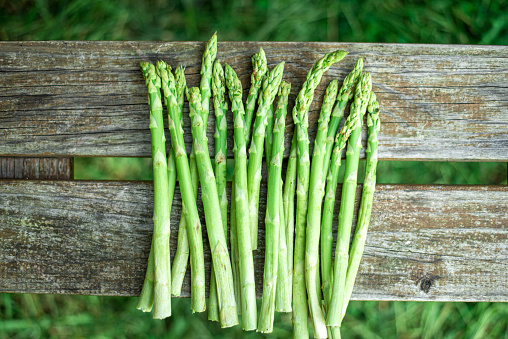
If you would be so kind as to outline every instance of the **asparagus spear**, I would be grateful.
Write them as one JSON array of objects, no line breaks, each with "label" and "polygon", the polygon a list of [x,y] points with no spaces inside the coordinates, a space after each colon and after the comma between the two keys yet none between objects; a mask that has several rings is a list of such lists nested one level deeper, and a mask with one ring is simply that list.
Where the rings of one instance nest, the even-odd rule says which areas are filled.
[{"label": "asparagus spear", "polygon": [[284,66],[283,61],[270,72],[268,77],[264,80],[261,93],[258,100],[258,107],[255,120],[251,145],[249,151],[248,174],[249,223],[250,221],[252,250],[257,250],[257,245],[258,221],[259,199],[259,193],[261,178],[261,167],[263,154],[266,122],[266,115],[269,108],[273,103],[274,98],[278,90],[282,77]]},{"label": "asparagus spear", "polygon": [[352,71],[345,78],[337,96],[336,102],[332,112],[328,126],[327,138],[326,143],[326,148],[323,166],[323,175],[327,176],[329,165],[329,163],[336,134],[341,121],[344,115],[344,111],[348,102],[353,98],[355,88],[360,78],[363,67],[363,59],[360,57],[355,64]]},{"label": "asparagus spear", "polygon": [[324,298],[324,304],[326,312],[328,313],[329,305],[331,301],[332,293],[333,268],[332,257],[332,246],[333,242],[332,227],[332,223],[339,172],[341,164],[341,157],[344,143],[342,141],[340,132],[337,132],[335,140],[335,145],[333,151],[328,174],[325,191],[326,193],[323,206],[323,212],[321,228],[321,272],[323,281],[322,286]]},{"label": "asparagus spear", "polygon": [[[292,298],[291,282],[289,277],[287,236],[286,223],[284,212],[283,193],[283,182],[281,178],[280,182],[279,203],[279,216],[280,220],[279,233],[279,241],[278,264],[277,274],[276,295],[275,310],[279,312],[291,312],[291,302]],[[291,84],[282,80],[278,94],[279,98],[275,115],[275,122],[286,116],[287,112],[288,97],[291,89]],[[283,149],[284,129],[280,130],[280,127],[274,126],[273,133],[273,141],[277,138],[282,138],[281,144]],[[273,144],[273,151],[276,152],[275,146],[277,145]]]},{"label": "asparagus spear", "polygon": [[[188,260],[188,245],[187,234],[181,230],[188,228],[185,216],[187,213],[185,205],[183,203],[180,220],[178,241],[177,254],[175,257],[173,265],[173,279],[172,283],[173,295],[178,296],[180,295]],[[206,127],[208,122],[209,104],[209,100],[211,95],[210,86],[212,75],[212,66],[215,60],[217,52],[217,37],[215,33],[206,44],[202,59],[201,77],[202,99],[201,105],[206,108],[204,111],[204,123]],[[192,148],[189,159],[190,175],[194,196],[197,197],[199,179],[194,152]],[[180,246],[183,246],[182,250],[179,252]]]},{"label": "asparagus spear", "polygon": [[209,156],[204,118],[206,113],[202,110],[201,103],[201,97],[199,88],[194,87],[187,90],[187,98],[189,102],[193,141],[200,182],[201,184],[202,197],[208,234],[216,280],[219,305],[219,316],[222,327],[230,327],[238,324],[238,320],[234,295],[231,264],[226,241],[222,226],[222,221],[217,190],[215,177],[213,171],[211,161]]},{"label": "asparagus spear", "polygon": [[[232,186],[231,193],[230,222],[230,233],[231,255],[233,278],[234,287],[236,306],[237,304],[237,313],[240,314],[242,313],[241,291],[241,282],[239,262],[239,250],[237,237],[236,214],[236,202],[235,204],[236,196],[233,184]],[[232,179],[232,183],[236,182],[235,174],[233,171]],[[249,230],[250,233],[250,227]]]},{"label": "asparagus spear", "polygon": [[217,53],[217,33],[215,32],[206,44],[202,59],[201,77],[200,86],[201,102],[201,106],[202,110],[208,114],[209,108],[209,103],[211,95],[211,84],[213,72],[213,65],[215,61]]},{"label": "asparagus spear", "polygon": [[[309,186],[305,186],[305,179],[299,187],[299,192],[297,192],[297,203],[296,218],[294,228],[294,234],[295,238],[294,242],[293,287],[293,314],[292,318],[293,326],[293,338],[309,338],[308,325],[308,309],[307,294],[305,280],[305,243],[306,239],[305,224],[306,212],[299,210],[298,207],[306,206],[305,204],[307,196],[306,193]],[[295,144],[295,153],[297,153],[297,139],[298,131],[295,125],[292,145]],[[297,168],[295,163],[295,175],[297,175]],[[291,158],[288,164],[288,168],[291,164]],[[289,168],[286,175],[290,175]],[[294,205],[294,201],[289,202]]]},{"label": "asparagus spear", "polygon": [[160,92],[161,84],[161,80],[156,73],[155,68],[152,64],[145,62],[141,62],[140,64],[148,89],[150,112],[150,125],[152,149],[153,170],[154,182],[154,211],[153,220],[154,222],[153,251],[154,289],[153,317],[156,319],[162,319],[171,316],[171,271],[169,245],[170,223],[170,214],[169,189],[168,174],[163,123],[161,95]]},{"label": "asparagus spear", "polygon": [[293,291],[293,262],[294,240],[294,228],[295,198],[296,182],[297,174],[296,170],[297,162],[296,145],[297,147],[296,136],[294,133],[292,140],[286,173],[283,196],[284,219],[285,223],[283,224],[286,234],[286,240],[288,255],[287,253],[288,261],[288,285],[289,293],[292,297]]},{"label": "asparagus spear", "polygon": [[[331,111],[337,94],[338,86],[338,82],[334,79],[329,85],[325,93],[318,122],[318,128],[315,140],[311,166],[309,188],[309,196],[307,220],[307,228],[306,232],[307,236],[306,249],[306,253],[318,253],[319,249],[319,236],[321,225],[321,209],[324,192],[324,186],[323,165],[325,154],[326,140]],[[319,269],[317,255],[306,260],[306,274],[316,276],[316,286],[320,287],[318,271]],[[315,258],[315,261],[310,260]]]},{"label": "asparagus spear", "polygon": [[242,86],[235,72],[230,66],[226,64],[226,81],[232,106],[234,125],[234,166],[235,180],[234,185],[235,195],[236,239],[238,243],[241,286],[242,318],[242,328],[248,331],[256,329],[257,319],[254,268],[253,255],[251,247],[248,206],[247,175],[247,162],[246,145],[244,127],[244,107],[242,101]]},{"label": "asparagus spear", "polygon": [[[337,96],[337,100],[332,113],[328,127],[326,146],[323,168],[323,175],[327,175],[326,192],[323,207],[323,212],[321,228],[321,260],[322,286],[324,297],[326,310],[331,297],[331,283],[333,275],[332,262],[332,246],[333,242],[332,229],[332,222],[335,200],[335,194],[337,187],[338,177],[341,161],[341,154],[344,144],[339,147],[340,133],[336,133],[340,123],[344,115],[344,111],[348,101],[352,99],[354,93],[354,89],[360,77],[363,66],[363,59],[359,58],[355,64],[353,69],[345,78]],[[335,144],[331,164],[330,159],[333,144],[335,138]]]},{"label": "asparagus spear", "polygon": [[[142,289],[137,305],[137,309],[147,312],[151,311],[153,305],[154,299],[154,273],[153,242],[152,244],[149,255],[147,271],[145,277],[144,283]],[[168,172],[168,186],[169,196],[168,201],[170,202],[169,209],[169,213],[171,213],[171,209],[176,183],[176,171],[173,153],[171,148],[168,153],[168,159],[167,157],[168,166],[167,164]]]},{"label": "asparagus spear", "polygon": [[[271,159],[272,155],[272,138],[274,123],[274,114],[273,107],[271,104],[268,108],[266,116],[266,124],[265,129],[266,133],[265,138],[265,159],[270,159]],[[270,161],[268,160],[266,162],[267,168],[268,173],[269,171]]]},{"label": "asparagus spear", "polygon": [[[252,57],[253,71],[251,78],[251,88],[250,88],[245,107],[245,122],[244,127],[245,143],[247,147],[250,140],[250,132],[255,105],[262,82],[263,78],[267,71],[266,58],[263,49],[260,47],[260,51]],[[230,223],[231,231],[230,236],[233,277],[235,288],[235,295],[238,314],[242,314],[241,307],[241,290],[239,260],[236,221],[235,185],[232,185],[231,194],[231,200]],[[233,178],[232,182],[235,182],[235,175],[233,171]]]},{"label": "asparagus spear", "polygon": [[142,289],[137,303],[136,308],[144,312],[149,312],[152,310],[154,299],[154,269],[153,246],[153,242],[152,240],[151,248],[149,254],[147,269]]},{"label": "asparagus spear", "polygon": [[261,87],[262,83],[264,77],[267,72],[267,62],[264,50],[260,48],[259,52],[253,55],[252,60],[253,72],[251,76],[251,85],[248,96],[246,101],[245,110],[245,136],[246,144],[247,146],[251,138],[251,129],[252,121],[254,113],[256,100],[258,99],[258,94]]},{"label": "asparagus spear", "polygon": [[342,308],[345,297],[345,287],[346,275],[348,264],[348,258],[349,246],[356,190],[358,165],[361,146],[361,136],[362,120],[368,104],[372,84],[370,74],[365,72],[360,78],[360,82],[356,89],[354,100],[351,106],[351,113],[341,131],[341,138],[343,141],[349,137],[348,147],[346,153],[346,163],[339,216],[339,222],[334,267],[332,298],[330,305],[326,324],[329,326],[340,326],[341,322],[341,318]]},{"label": "asparagus spear", "polygon": [[[179,296],[181,292],[181,289],[186,270],[190,252],[187,234],[187,230],[185,218],[180,219],[177,243],[177,249],[173,260],[172,273],[172,294],[175,296]],[[179,112],[179,116],[182,117],[185,91],[186,85],[186,80],[183,66],[178,66],[175,71],[175,84],[176,94]],[[181,117],[180,119],[180,129],[183,129]],[[197,196],[197,189],[193,192],[195,197]],[[174,161],[174,152],[173,148],[171,152],[173,155],[173,163]],[[197,187],[197,177],[196,179],[196,189]]]},{"label": "asparagus spear", "polygon": [[[213,67],[212,87],[214,110],[216,118],[216,127],[214,136],[215,144],[215,155],[214,159],[217,188],[220,200],[221,215],[224,233],[227,239],[227,208],[228,202],[226,188],[227,160],[226,156],[227,152],[227,125],[226,114],[228,107],[225,97],[225,92],[224,71],[219,61],[216,60]],[[209,308],[208,319],[214,321],[219,321],[219,316],[217,298],[217,291],[215,281],[213,266],[212,265],[211,272],[209,295]]]},{"label": "asparagus spear", "polygon": [[366,153],[366,172],[363,186],[362,197],[358,217],[358,221],[350,251],[350,258],[346,275],[345,290],[345,298],[342,303],[341,322],[343,318],[351,296],[355,280],[363,253],[365,243],[370,219],[376,182],[376,172],[378,157],[378,135],[380,130],[379,109],[379,105],[375,93],[371,91],[368,109],[367,121],[368,131],[368,143]]},{"label": "asparagus spear", "polygon": [[[210,97],[212,96],[211,90],[212,82],[214,76],[213,72],[217,51],[217,33],[215,32],[205,46],[205,52],[203,53],[202,62],[200,87],[201,101],[201,107],[205,115],[205,132],[207,129]],[[213,266],[212,265],[211,272],[209,298],[209,308],[208,319],[214,321],[219,321],[219,313],[217,299],[217,291],[215,281]],[[225,181],[224,174],[221,173],[217,178],[217,189],[221,198],[226,198],[224,212],[224,201],[220,200],[221,216],[223,219],[223,227],[227,228],[227,197],[222,196],[225,190]],[[224,167],[226,166],[225,161],[225,155],[223,159],[219,156],[214,159],[224,160]],[[191,157],[191,162],[195,163],[195,158]],[[192,164],[191,171],[193,170],[194,164]],[[219,187],[224,189],[219,191]],[[222,121],[227,122],[223,118]],[[227,125],[226,127],[226,134],[227,132]],[[192,151],[194,154],[194,149]]]},{"label": "asparagus spear", "polygon": [[182,124],[182,113],[179,102],[179,96],[176,90],[175,79],[170,70],[169,66],[162,60],[157,63],[157,71],[162,80],[162,87],[169,115],[168,120],[169,128],[175,159],[180,190],[182,197],[186,220],[188,241],[190,246],[191,262],[191,309],[195,312],[204,312],[206,307],[205,304],[205,285],[204,262],[202,237],[201,226],[197,209],[196,198],[193,191],[188,160],[184,143]]},{"label": "asparagus spear", "polygon": [[[335,145],[333,151],[329,172],[327,177],[325,201],[323,205],[323,211],[321,243],[321,262],[323,282],[322,285],[324,300],[324,309],[327,316],[329,311],[329,306],[331,302],[332,290],[331,284],[333,279],[332,254],[332,243],[333,239],[332,232],[332,222],[334,205],[339,171],[341,163],[341,155],[343,149],[340,132],[338,132],[335,139]],[[339,327],[331,327],[327,326],[329,338],[340,339],[341,337]],[[328,245],[330,247],[323,247],[323,244]],[[330,253],[324,253],[327,249]]]},{"label": "asparagus spear", "polygon": [[[313,99],[315,89],[319,83],[324,72],[335,63],[344,58],[347,52],[338,50],[327,54],[315,63],[309,72],[301,90],[296,100],[293,110],[293,116],[297,129],[298,178],[297,199],[296,232],[305,232],[307,212],[310,162],[309,155],[308,122],[308,112]],[[317,291],[316,271],[311,269],[311,275],[307,269],[317,264],[318,253],[309,251],[313,246],[306,247],[305,260],[305,277],[307,290],[309,301],[309,310],[313,321],[315,337],[320,338],[326,338],[327,333],[318,295],[316,295]],[[300,264],[295,260],[295,266]],[[307,234],[307,241],[309,238],[309,234]]]},{"label": "asparagus spear", "polygon": [[[279,205],[281,194],[281,172],[284,147],[284,137],[286,109],[278,109],[274,124],[272,149],[273,153],[270,161],[268,178],[267,207],[265,222],[265,264],[263,278],[263,292],[260,315],[258,325],[258,330],[263,333],[271,333],[273,330],[273,324],[275,308],[275,300],[277,280],[278,260],[279,231],[281,218]],[[282,81],[279,93],[281,97],[289,95],[290,85]]]}]

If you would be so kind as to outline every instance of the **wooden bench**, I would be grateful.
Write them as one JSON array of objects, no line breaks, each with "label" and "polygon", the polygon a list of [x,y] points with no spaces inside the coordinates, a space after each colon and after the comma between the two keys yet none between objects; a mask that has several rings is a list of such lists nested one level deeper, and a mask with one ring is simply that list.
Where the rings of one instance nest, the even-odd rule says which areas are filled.
[{"label": "wooden bench", "polygon": [[[198,85],[202,43],[190,42],[0,42],[0,179],[0,292],[138,296],[146,268],[152,228],[152,186],[151,182],[73,181],[72,158],[94,156],[149,157],[151,153],[145,85],[138,67],[139,61],[163,59],[172,65],[187,65],[188,85]],[[350,52],[349,56],[326,73],[316,95],[309,117],[311,144],[315,134],[318,111],[325,86],[332,78],[343,79],[358,56],[364,57],[381,104],[380,160],[471,161],[508,161],[508,47],[392,44],[220,42],[218,57],[235,68],[247,89],[251,70],[250,57],[263,46],[271,67],[283,59],[286,63],[284,79],[292,83],[291,107],[309,68],[323,53],[340,48]],[[370,229],[353,299],[381,300],[508,301],[508,186],[386,185],[378,184]],[[171,250],[175,250],[181,199],[177,190],[173,204]],[[255,256],[257,280],[261,282],[264,248],[261,241]],[[286,134],[286,157],[293,128],[292,118],[288,115]],[[208,131],[211,152],[215,119],[211,114]],[[189,296],[188,276],[182,296]],[[264,218],[264,195],[262,190],[261,210]],[[207,247],[205,259],[209,269],[210,258]],[[187,147],[190,151],[190,133],[187,128]],[[189,126],[188,115],[183,123]]]}]

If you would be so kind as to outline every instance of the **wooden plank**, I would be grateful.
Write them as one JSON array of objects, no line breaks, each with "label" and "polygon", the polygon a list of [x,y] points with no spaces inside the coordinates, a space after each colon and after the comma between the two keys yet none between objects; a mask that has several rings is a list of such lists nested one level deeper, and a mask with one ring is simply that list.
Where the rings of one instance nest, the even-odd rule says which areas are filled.
[{"label": "wooden plank", "polygon": [[73,179],[73,158],[46,158],[30,157],[26,158],[14,157],[0,157],[0,179],[14,179],[65,180]]},{"label": "wooden plank", "polygon": [[[0,186],[0,292],[46,293],[132,296],[139,295],[151,240],[152,186],[147,182],[18,181],[3,180]],[[508,261],[508,188],[501,186],[434,186],[378,185],[372,215],[372,221],[353,299],[372,300],[508,301],[508,281],[505,274]],[[260,297],[264,246],[261,240],[259,250],[255,252],[255,264],[258,293]],[[175,251],[177,223],[180,207],[178,194],[176,194],[172,214],[171,250]],[[183,296],[189,296],[188,276],[183,291]],[[210,259],[208,246],[205,250],[208,270]],[[260,239],[264,239],[263,228],[261,224]],[[266,203],[261,199],[261,212]],[[263,186],[262,197],[266,193]]]},{"label": "wooden plank", "polygon": [[[380,159],[403,159],[503,161],[508,161],[508,46],[492,46],[281,42],[220,42],[218,56],[237,70],[245,89],[251,73],[250,57],[263,46],[271,68],[280,61],[286,61],[284,79],[292,83],[290,108],[310,66],[326,52],[336,49],[348,50],[350,55],[328,71],[317,91],[309,117],[311,140],[315,134],[319,107],[325,86],[333,77],[342,80],[359,56],[365,57],[366,70],[372,73],[374,86],[381,104],[383,125],[380,137]],[[198,85],[200,64],[203,42],[78,42],[53,41],[49,42],[0,42],[0,155],[89,156],[151,156],[145,88],[138,66],[139,61],[163,59],[174,65],[185,64],[189,86]],[[289,113],[286,140],[287,157],[293,124]],[[208,134],[211,141],[214,128],[214,118],[211,114]],[[189,132],[186,145],[190,148]],[[188,128],[189,121],[187,116],[184,121]]]}]

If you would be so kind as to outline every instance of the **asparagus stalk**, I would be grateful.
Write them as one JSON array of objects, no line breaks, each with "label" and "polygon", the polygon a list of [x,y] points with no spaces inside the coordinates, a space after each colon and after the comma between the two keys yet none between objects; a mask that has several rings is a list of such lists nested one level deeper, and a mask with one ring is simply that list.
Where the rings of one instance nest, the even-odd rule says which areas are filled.
[{"label": "asparagus stalk", "polygon": [[162,60],[157,63],[157,71],[162,80],[162,88],[164,93],[165,101],[169,114],[168,121],[177,172],[185,213],[188,240],[190,249],[191,265],[191,309],[195,312],[204,312],[206,308],[205,303],[205,284],[204,261],[202,237],[201,225],[197,209],[196,201],[196,197],[193,191],[188,160],[184,142],[182,124],[182,113],[179,102],[179,96],[176,90],[175,79],[170,70],[169,66]]},{"label": "asparagus stalk", "polygon": [[[275,310],[279,312],[291,312],[291,305],[292,295],[291,282],[289,277],[288,260],[287,232],[284,206],[283,199],[283,182],[281,178],[280,182],[279,197],[279,216],[280,220],[279,233],[279,241],[278,264],[277,274],[276,295]],[[275,121],[285,118],[287,111],[288,98],[291,87],[290,83],[282,81],[278,93],[279,98],[275,115]],[[284,129],[280,130],[280,127],[274,126],[273,133],[273,139],[282,138],[281,146],[283,149]],[[278,146],[274,144],[273,152],[278,151],[274,148]]]},{"label": "asparagus stalk", "polygon": [[285,226],[286,223],[284,214],[283,195],[283,181],[282,178],[280,182],[279,207],[279,215],[280,219],[279,232],[279,246],[278,261],[277,278],[276,291],[275,310],[278,312],[292,312],[292,289],[290,285],[291,281],[288,274],[289,270],[288,265],[289,265],[288,258],[287,234]]},{"label": "asparagus stalk", "polygon": [[296,170],[297,164],[297,158],[296,149],[297,145],[296,136],[294,133],[292,140],[286,173],[283,196],[284,219],[285,223],[283,224],[286,234],[286,240],[288,255],[288,269],[287,273],[288,277],[288,285],[289,293],[292,297],[293,291],[293,262],[294,240],[294,224],[295,220],[294,216],[295,210],[295,200],[296,182],[297,174]]},{"label": "asparagus stalk", "polygon": [[202,110],[201,103],[201,97],[199,88],[193,87],[188,90],[187,94],[187,98],[189,102],[193,141],[195,153],[202,193],[202,199],[205,212],[205,216],[216,281],[219,304],[219,316],[222,327],[230,327],[238,324],[238,320],[234,295],[231,264],[226,241],[222,226],[222,221],[215,177],[213,173],[211,161],[209,156],[204,118],[206,113]]},{"label": "asparagus stalk", "polygon": [[[187,235],[183,230],[188,228],[185,215],[187,214],[185,204],[182,204],[182,209],[179,227],[178,246],[173,265],[173,279],[172,283],[173,295],[178,296],[180,295],[189,255]],[[202,59],[201,78],[201,90],[203,101],[201,105],[206,108],[204,111],[204,123],[206,127],[208,122],[209,104],[209,100],[211,95],[210,86],[212,75],[212,66],[215,60],[217,52],[217,37],[215,33],[206,44]],[[194,149],[192,149],[189,158],[190,175],[194,196],[197,197],[199,177],[194,153]],[[183,95],[182,97],[182,105],[183,103]],[[192,272],[192,264],[191,269]]]},{"label": "asparagus stalk", "polygon": [[154,282],[153,284],[154,276],[154,269],[153,246],[153,242],[152,240],[151,248],[149,254],[147,269],[143,285],[136,307],[139,310],[143,312],[149,312],[152,310],[154,299]]},{"label": "asparagus stalk", "polygon": [[[144,283],[142,289],[137,305],[137,309],[141,310],[144,312],[149,312],[152,310],[154,299],[154,272],[153,243],[152,243],[149,255],[147,271],[145,277]],[[169,213],[171,213],[171,209],[176,183],[176,171],[173,151],[170,149],[168,153],[168,166],[167,164],[168,172],[168,182],[170,209]]]},{"label": "asparagus stalk", "polygon": [[272,155],[272,139],[274,123],[274,116],[273,105],[269,105],[268,108],[266,116],[266,124],[265,131],[266,129],[265,142],[265,159],[267,159],[266,163],[267,168],[267,172],[269,172],[270,161],[268,159],[271,159]]},{"label": "asparagus stalk", "polygon": [[360,57],[355,64],[352,71],[345,78],[337,96],[336,102],[332,112],[328,126],[327,138],[326,143],[326,148],[323,166],[323,175],[327,175],[329,167],[329,164],[335,137],[342,119],[344,115],[344,111],[348,102],[353,98],[355,88],[360,78],[363,67],[363,59]]},{"label": "asparagus stalk", "polygon": [[[344,58],[347,52],[338,50],[327,54],[315,63],[309,72],[301,90],[296,100],[293,110],[293,119],[296,123],[297,133],[298,173],[296,228],[296,232],[305,232],[307,212],[310,164],[309,153],[308,124],[308,112],[313,99],[315,89],[319,83],[324,72],[335,63]],[[319,298],[317,292],[316,270],[312,270],[311,267],[317,264],[318,253],[309,251],[315,241],[312,238],[310,247],[306,243],[305,264],[305,277],[309,303],[309,310],[313,321],[315,338],[327,338],[327,333]],[[307,233],[307,242],[309,239],[309,235],[314,236],[315,232]]]},{"label": "asparagus stalk", "polygon": [[[236,212],[236,202],[235,204],[236,196],[233,184],[232,186],[231,193],[230,222],[230,233],[231,255],[233,278],[234,287],[236,306],[237,304],[237,313],[240,314],[242,313],[241,291],[241,280],[239,262],[239,250],[237,237]],[[236,182],[235,174],[233,171],[232,179],[232,183]]]},{"label": "asparagus stalk", "polygon": [[[282,108],[277,110],[277,115],[275,119],[273,134],[273,142],[272,146],[274,151],[270,160],[268,179],[267,204],[267,208],[265,222],[265,262],[263,278],[263,291],[260,315],[258,325],[258,330],[263,333],[271,333],[273,330],[273,324],[275,308],[275,299],[277,282],[279,233],[280,223],[281,218],[279,205],[281,194],[281,172],[284,147],[284,142],[285,119],[287,110]],[[280,86],[279,93],[281,97],[287,97],[291,86],[283,81]]]},{"label": "asparagus stalk", "polygon": [[344,143],[342,141],[340,132],[338,132],[335,139],[335,145],[333,151],[326,183],[326,193],[323,206],[323,212],[321,228],[321,272],[323,281],[322,286],[324,298],[324,304],[326,312],[328,313],[330,302],[331,304],[333,274],[332,251],[333,240],[332,229],[332,225],[335,201],[335,197],[337,188],[339,172],[341,164],[341,157]]},{"label": "asparagus stalk", "polygon": [[273,104],[274,98],[278,90],[282,77],[284,66],[283,61],[270,72],[268,77],[264,80],[261,93],[258,100],[258,107],[254,124],[251,146],[249,150],[248,175],[249,223],[250,221],[252,250],[257,250],[258,221],[259,199],[259,193],[261,178],[261,167],[263,154],[267,112],[269,108]]},{"label": "asparagus stalk", "polygon": [[251,85],[248,96],[246,101],[245,110],[245,136],[246,144],[247,146],[251,138],[251,127],[255,109],[255,105],[262,83],[264,77],[267,72],[267,62],[264,50],[260,48],[259,52],[253,55],[252,59],[253,71],[251,78]]},{"label": "asparagus stalk", "polygon": [[225,86],[224,71],[219,61],[215,61],[214,65],[212,82],[213,98],[216,119],[215,144],[215,170],[217,181],[217,190],[220,198],[221,214],[223,225],[224,233],[227,234],[227,208],[228,202],[226,189],[227,177],[227,123],[226,114],[228,107],[225,94]]},{"label": "asparagus stalk", "polygon": [[[323,164],[325,155],[326,141],[328,126],[333,105],[338,89],[338,82],[334,79],[329,85],[325,93],[318,122],[318,128],[315,140],[311,166],[309,186],[309,198],[307,220],[307,236],[306,249],[307,253],[318,253],[319,249],[319,242],[321,223],[321,209],[324,192],[324,185]],[[310,275],[314,275],[316,278],[315,286],[320,287],[318,271],[319,271],[317,256],[306,259],[306,273]]]},{"label": "asparagus stalk", "polygon": [[162,106],[160,90],[161,86],[161,80],[156,73],[155,68],[152,64],[145,62],[141,62],[140,64],[148,89],[150,112],[150,123],[149,125],[151,133],[152,153],[154,184],[154,210],[153,219],[154,223],[153,248],[154,292],[153,315],[154,319],[162,319],[171,316],[171,272],[169,247],[170,219],[169,185],[164,130],[163,125]]},{"label": "asparagus stalk", "polygon": [[[356,85],[360,77],[363,66],[363,59],[359,58],[355,64],[353,69],[345,78],[337,96],[337,100],[332,113],[328,127],[326,146],[323,168],[323,174],[327,176],[325,195],[321,228],[321,261],[322,285],[325,303],[325,309],[327,309],[331,298],[331,284],[333,276],[332,251],[333,238],[332,233],[332,222],[335,200],[335,194],[337,187],[338,179],[338,175],[341,163],[341,154],[344,147],[345,143],[339,146],[340,135],[337,131],[340,123],[344,115],[344,111],[348,101],[352,99]],[[333,144],[335,138],[335,146],[333,150],[332,160],[330,164],[330,158]]]},{"label": "asparagus stalk", "polygon": [[341,131],[341,138],[344,144],[346,139],[349,138],[346,154],[346,163],[339,216],[339,221],[335,257],[332,296],[332,301],[330,304],[326,325],[330,326],[340,326],[341,322],[341,316],[343,303],[345,299],[345,287],[346,275],[348,264],[348,258],[349,246],[356,190],[358,165],[361,146],[361,136],[362,120],[368,104],[372,84],[370,74],[365,72],[360,78],[360,82],[356,89],[354,100],[351,106],[351,113]]},{"label": "asparagus stalk", "polygon": [[[172,294],[178,297],[181,293],[181,289],[186,271],[190,253],[189,244],[187,234],[186,218],[181,218],[179,225],[177,244],[177,249],[173,260],[172,273]],[[175,87],[180,120],[180,129],[183,129],[181,118],[183,114],[183,108],[186,84],[186,80],[183,66],[178,66],[175,71]],[[195,178],[196,184],[196,190],[193,191],[195,198],[197,195],[197,177]],[[171,153],[173,156],[173,162],[175,161],[174,150],[172,149]]]},{"label": "asparagus stalk", "polygon": [[213,65],[215,61],[217,53],[217,33],[215,32],[206,44],[202,59],[201,78],[200,85],[201,103],[201,107],[204,112],[208,115],[210,98],[212,94],[211,91],[211,84],[213,73]]},{"label": "asparagus stalk", "polygon": [[[215,144],[215,148],[214,167],[217,185],[217,190],[219,195],[220,201],[221,216],[223,224],[224,233],[227,239],[227,208],[228,202],[226,188],[227,160],[226,156],[227,148],[227,125],[226,114],[228,107],[225,97],[225,92],[224,71],[219,61],[216,60],[213,67],[212,87],[214,110],[216,118],[216,127],[214,136]],[[219,321],[218,302],[213,266],[212,265],[211,272],[209,295],[209,308],[208,319],[212,321]]]},{"label": "asparagus stalk", "polygon": [[354,284],[362,256],[366,239],[371,213],[376,181],[376,172],[378,157],[378,135],[380,130],[379,109],[379,105],[375,93],[371,91],[368,109],[367,121],[368,131],[368,143],[366,153],[366,172],[363,186],[362,197],[358,217],[357,225],[350,252],[350,258],[346,275],[345,290],[345,298],[342,305],[341,320],[343,319],[351,296]]},{"label": "asparagus stalk", "polygon": [[235,72],[230,66],[226,64],[226,80],[232,107],[234,126],[234,159],[235,163],[234,168],[235,178],[234,185],[235,195],[236,239],[238,243],[241,286],[242,318],[242,328],[248,331],[256,329],[257,319],[254,268],[253,255],[251,247],[248,206],[247,173],[247,158],[244,123],[244,107],[242,101],[242,86]]},{"label": "asparagus stalk", "polygon": [[[267,71],[266,58],[263,49],[260,47],[260,51],[252,57],[253,71],[251,78],[251,86],[245,108],[245,122],[244,127],[245,143],[247,147],[250,140],[250,132],[255,105],[262,82],[263,78]],[[230,221],[231,233],[230,237],[232,262],[233,277],[235,290],[235,295],[238,314],[242,314],[241,307],[241,290],[238,245],[237,237],[236,222],[235,185],[232,185],[231,194],[231,202]],[[232,182],[235,182],[235,175],[233,171],[233,178]]]},{"label": "asparagus stalk", "polygon": [[[297,203],[296,218],[294,228],[294,234],[295,238],[294,243],[293,290],[293,314],[292,318],[293,326],[293,338],[309,338],[308,325],[308,310],[307,293],[305,279],[305,246],[306,238],[305,225],[306,211],[299,210],[298,207],[306,206],[305,203],[307,197],[306,193],[308,188],[304,179],[297,193]],[[295,127],[292,144],[295,144],[295,152],[297,152],[297,138],[298,132],[296,126]],[[290,175],[289,167],[292,163],[290,158],[286,175]],[[295,175],[297,175],[297,168],[295,165]],[[294,203],[292,200],[290,203]]]}]

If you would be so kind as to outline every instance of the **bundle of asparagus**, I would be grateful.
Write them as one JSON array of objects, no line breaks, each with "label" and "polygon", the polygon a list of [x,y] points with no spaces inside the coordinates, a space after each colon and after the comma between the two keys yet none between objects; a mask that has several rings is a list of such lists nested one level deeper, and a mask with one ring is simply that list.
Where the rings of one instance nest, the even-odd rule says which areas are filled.
[{"label": "bundle of asparagus", "polygon": [[[145,61],[140,64],[148,88],[154,181],[154,231],[145,279],[137,307],[144,312],[153,311],[153,317],[162,319],[171,315],[171,295],[180,296],[189,253],[191,258],[191,307],[194,312],[206,311],[203,243],[200,220],[197,209],[197,187],[200,182],[212,260],[208,318],[227,328],[238,324],[238,314],[242,314],[242,329],[269,333],[273,331],[274,312],[293,312],[293,337],[301,338],[308,337],[307,318],[310,311],[315,338],[340,338],[340,327],[350,298],[365,244],[376,182],[377,144],[379,129],[379,105],[373,92],[370,74],[362,73],[363,59],[359,58],[339,89],[337,80],[332,80],[325,91],[320,113],[312,158],[309,153],[308,116],[314,93],[323,75],[332,65],[345,57],[348,53],[340,50],[326,54],[312,66],[297,97],[292,112],[295,125],[284,183],[282,169],[286,115],[291,84],[283,80],[284,61],[268,72],[266,56],[262,49],[252,57],[253,72],[246,104],[242,100],[242,86],[234,69],[226,64],[224,69],[217,60],[217,38],[215,33],[206,45],[202,60],[200,87],[187,88],[183,67],[177,67],[173,75],[171,66],[160,60],[155,66]],[[265,262],[263,278],[263,292],[259,319],[257,312],[253,252],[257,247],[260,184],[263,153],[265,153],[268,173],[267,207],[265,223]],[[367,113],[368,130],[367,163],[359,214],[351,250],[349,246],[353,217],[363,117]],[[230,220],[231,257],[227,247],[228,202],[226,190],[227,136],[227,87],[233,115],[234,143],[234,165]],[[177,176],[182,199],[182,210],[178,234],[178,244],[172,268],[169,254],[170,214]],[[332,221],[342,151],[347,145],[346,165],[339,217],[339,227],[335,257],[332,261]],[[185,149],[182,124],[184,94],[189,102],[193,146],[189,159]],[[216,120],[214,164],[208,152],[207,124],[212,93]],[[161,90],[167,108],[171,147],[166,156],[162,111]],[[347,105],[352,98],[350,113],[342,129],[338,130]],[[277,108],[273,109],[276,94],[278,98]]]}]

